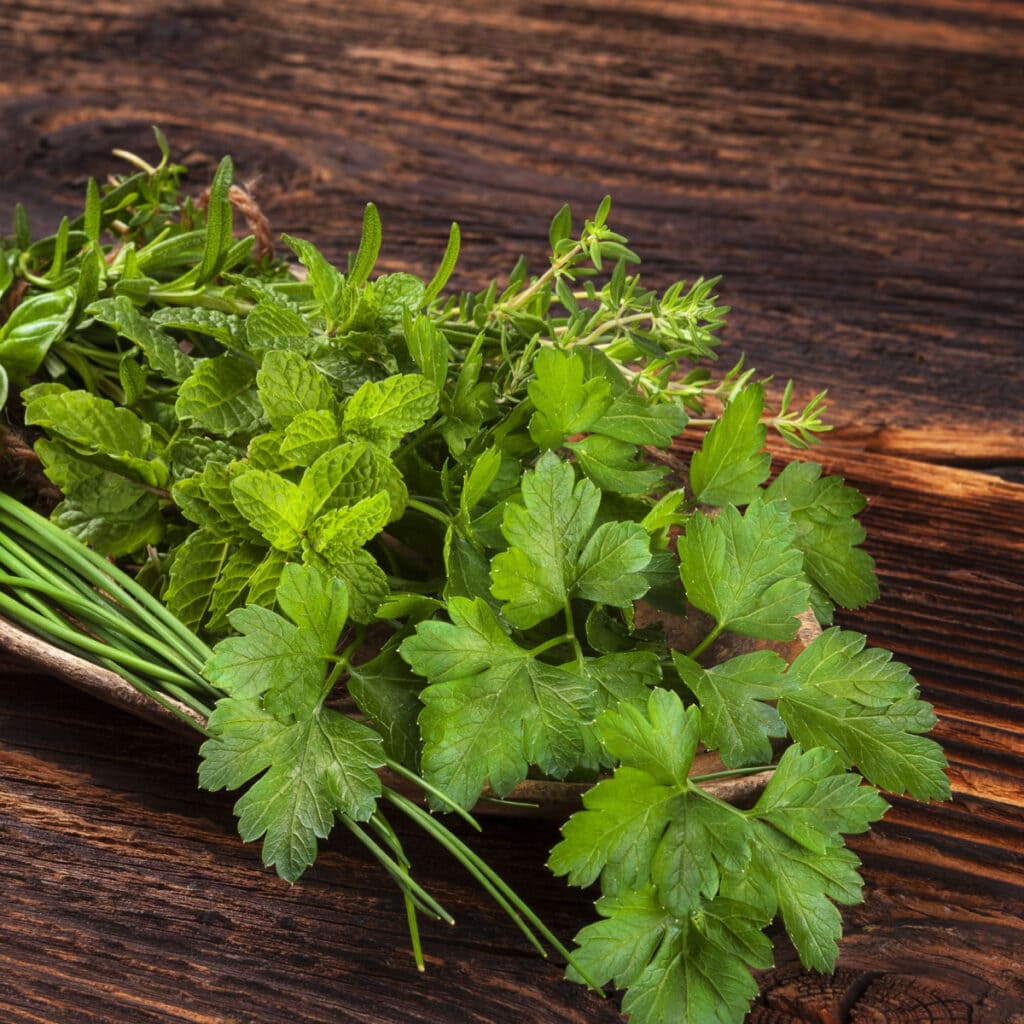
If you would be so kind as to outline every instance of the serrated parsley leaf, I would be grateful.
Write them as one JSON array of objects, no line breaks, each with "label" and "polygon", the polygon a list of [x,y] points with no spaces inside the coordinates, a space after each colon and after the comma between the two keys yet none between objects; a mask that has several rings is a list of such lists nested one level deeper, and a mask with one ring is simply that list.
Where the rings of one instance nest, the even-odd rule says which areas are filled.
[{"label": "serrated parsley leaf", "polygon": [[567,437],[587,430],[605,411],[611,403],[611,387],[607,380],[599,377],[584,381],[585,366],[579,356],[545,348],[536,357],[533,365],[535,378],[528,386],[528,393],[536,411],[530,421],[529,428],[530,436],[541,449],[559,448]]},{"label": "serrated parsley leaf", "polygon": [[938,744],[920,734],[931,730],[936,720],[930,705],[918,698],[907,668],[890,660],[889,652],[863,651],[864,636],[832,628],[814,640],[794,661],[788,673],[800,686],[779,699],[778,709],[794,740],[806,748],[822,746],[838,751],[846,764],[854,764],[869,781],[890,792],[908,793],[920,800],[949,798],[949,783],[944,770],[947,764]]},{"label": "serrated parsley leaf", "polygon": [[878,598],[878,584],[872,557],[859,546],[865,538],[864,529],[854,518],[865,506],[866,500],[856,489],[844,485],[839,477],[821,477],[821,467],[813,463],[789,463],[767,489],[766,497],[787,500],[796,532],[793,543],[804,552],[804,570],[809,577],[831,600],[845,608],[858,608]]},{"label": "serrated parsley leaf", "polygon": [[692,456],[689,476],[694,498],[702,504],[718,506],[747,504],[759,494],[761,485],[769,475],[770,457],[763,449],[766,436],[766,427],[760,424],[764,403],[763,387],[752,383],[739,392],[726,406],[721,416],[708,432],[699,451]]},{"label": "serrated parsley leaf", "polygon": [[750,814],[770,823],[794,841],[814,853],[822,854],[830,847],[841,844],[843,835],[862,833],[885,814],[888,805],[872,786],[863,785],[860,775],[846,772],[842,760],[834,751],[819,747],[804,752],[797,743],[786,750],[767,785]]},{"label": "serrated parsley leaf", "polygon": [[344,625],[348,599],[344,585],[307,566],[287,565],[277,589],[277,602],[293,621],[267,609],[251,605],[230,614],[231,623],[240,635],[220,641],[203,670],[209,679],[230,695],[217,703],[208,723],[211,736],[201,747],[200,784],[208,789],[236,788],[259,776],[235,805],[240,834],[246,842],[264,836],[263,861],[291,882],[315,859],[317,840],[328,836],[336,814],[363,821],[372,816],[382,786],[375,770],[383,764],[381,739],[372,730],[323,705],[330,688],[326,669]]},{"label": "serrated parsley leaf", "polygon": [[420,622],[414,635],[404,640],[399,652],[415,671],[430,682],[421,695],[424,706],[419,722],[424,744],[421,766],[425,777],[466,808],[473,805],[487,783],[501,797],[525,778],[529,764],[537,764],[546,774],[562,778],[578,765],[585,749],[585,732],[593,718],[594,696],[592,681],[573,670],[540,662],[505,634],[492,609],[483,601],[454,597],[447,604],[451,622]]},{"label": "serrated parsley leaf", "polygon": [[574,955],[580,966],[600,984],[612,980],[617,987],[629,989],[622,1005],[632,1024],[734,1024],[743,1018],[759,988],[747,967],[764,968],[771,966],[771,945],[768,939],[742,915],[742,910],[721,899],[706,905],[701,913],[682,919],[664,909],[653,886],[635,891],[601,898],[595,906],[604,920],[588,926],[575,936],[578,947]]},{"label": "serrated parsley leaf", "polygon": [[718,750],[725,767],[735,768],[768,763],[772,757],[771,738],[786,736],[786,728],[774,707],[769,702],[797,685],[785,676],[786,663],[776,652],[762,651],[738,656],[706,669],[687,657],[673,650],[672,658],[681,679],[697,698],[701,709],[701,738],[708,749]]},{"label": "serrated parsley leaf", "polygon": [[703,900],[715,897],[722,873],[741,872],[749,856],[748,826],[745,819],[687,782],[687,776],[697,745],[700,712],[695,708],[683,709],[679,696],[669,691],[653,690],[645,711],[629,706],[602,714],[597,725],[606,748],[621,762],[613,777],[600,782],[584,796],[584,810],[573,815],[562,830],[564,839],[553,850],[548,865],[555,874],[568,874],[571,885],[588,885],[600,875],[604,892],[616,893],[655,883],[662,904],[680,916],[691,913]]},{"label": "serrated parsley leaf", "polygon": [[685,428],[688,418],[681,406],[672,402],[653,405],[632,394],[624,393],[618,395],[593,426],[593,432],[621,441],[637,445],[646,445],[667,448],[675,437]]},{"label": "serrated parsley leaf", "polygon": [[281,720],[254,700],[230,698],[220,701],[208,721],[212,736],[201,748],[200,784],[206,789],[236,788],[261,774],[235,805],[240,835],[247,842],[263,837],[263,863],[275,866],[280,876],[292,883],[316,858],[317,840],[328,837],[336,814],[363,821],[372,815],[382,788],[376,770],[383,762],[380,738],[366,727],[330,709],[321,708],[294,721]]},{"label": "serrated parsley leaf", "polygon": [[534,470],[524,475],[521,487],[523,505],[509,503],[505,510],[501,530],[510,547],[492,560],[492,592],[494,596],[505,601],[501,613],[514,625],[526,629],[563,610],[570,597],[580,596],[596,602],[623,606],[643,595],[648,586],[642,572],[650,560],[648,534],[638,523],[605,523],[587,541],[600,501],[600,491],[587,479],[576,481],[573,467],[550,452],[541,457]]},{"label": "serrated parsley leaf", "polygon": [[794,531],[784,502],[752,501],[744,515],[729,505],[714,519],[700,512],[693,516],[679,542],[680,572],[689,602],[713,616],[720,628],[756,638],[787,640],[795,636],[799,616],[809,605],[809,586],[802,574],[802,553],[792,545]]}]

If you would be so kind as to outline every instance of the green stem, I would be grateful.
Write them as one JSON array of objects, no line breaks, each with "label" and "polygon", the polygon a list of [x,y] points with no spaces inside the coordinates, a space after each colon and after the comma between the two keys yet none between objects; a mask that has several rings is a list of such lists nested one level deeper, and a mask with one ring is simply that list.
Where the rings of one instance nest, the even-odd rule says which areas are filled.
[{"label": "green stem", "polygon": [[441,511],[416,498],[410,497],[407,501],[407,507],[415,510],[441,523],[447,528],[451,523],[450,517]]},{"label": "green stem", "polygon": [[575,641],[575,636],[571,633],[566,633],[548,640],[528,650],[530,657],[536,657],[550,649],[561,645]]},{"label": "green stem", "polygon": [[688,657],[695,660],[715,641],[722,632],[724,628],[722,624],[717,624],[700,643],[689,653]]},{"label": "green stem", "polygon": [[727,770],[690,777],[689,781],[693,783],[702,783],[722,779],[757,774],[761,772],[774,770],[776,766],[771,764]]},{"label": "green stem", "polygon": [[578,665],[582,666],[583,662],[583,654],[581,645],[575,633],[575,625],[569,597],[567,595],[564,601],[564,612],[567,629],[566,632],[566,638],[572,645],[574,649],[576,661]]}]

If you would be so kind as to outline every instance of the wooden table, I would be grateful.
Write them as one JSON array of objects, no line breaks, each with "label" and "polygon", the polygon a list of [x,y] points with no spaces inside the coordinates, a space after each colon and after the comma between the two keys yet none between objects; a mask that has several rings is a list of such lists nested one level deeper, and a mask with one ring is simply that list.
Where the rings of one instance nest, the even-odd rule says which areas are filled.
[{"label": "wooden table", "polygon": [[[159,123],[202,187],[219,155],[231,151],[277,230],[311,238],[339,258],[356,242],[363,202],[374,199],[385,220],[384,267],[430,271],[453,218],[463,225],[462,285],[506,272],[520,251],[540,264],[549,216],[567,199],[583,215],[611,191],[614,222],[642,253],[651,284],[718,272],[732,313],[723,354],[797,381],[799,398],[827,385],[836,431],[818,456],[871,497],[865,520],[883,591],[875,607],[840,618],[908,661],[938,712],[956,798],[942,807],[897,801],[881,827],[852,844],[865,863],[867,903],[847,911],[841,970],[830,986],[800,973],[783,945],[752,1022],[1024,1022],[1024,721],[1020,643],[1024,590],[1024,477],[1021,272],[1024,267],[1024,8],[1014,2],[777,0],[512,2],[221,2],[9,0],[0,4],[0,209],[20,200],[48,228],[77,201],[88,175],[106,175],[114,146],[152,154],[149,124]],[[408,839],[422,879],[458,916],[457,928],[427,927],[428,973],[415,973],[399,900],[387,880],[343,837],[331,842],[314,870],[292,888],[261,870],[257,851],[236,840],[229,797],[196,791],[194,747],[5,658],[0,664],[0,1016],[8,1024],[272,1024],[276,1022],[592,1022],[620,1020],[616,1007],[560,980],[558,966],[540,960],[470,881],[416,836]],[[476,846],[564,937],[589,920],[591,894],[570,893],[542,867],[557,834],[550,825],[491,821]]]}]

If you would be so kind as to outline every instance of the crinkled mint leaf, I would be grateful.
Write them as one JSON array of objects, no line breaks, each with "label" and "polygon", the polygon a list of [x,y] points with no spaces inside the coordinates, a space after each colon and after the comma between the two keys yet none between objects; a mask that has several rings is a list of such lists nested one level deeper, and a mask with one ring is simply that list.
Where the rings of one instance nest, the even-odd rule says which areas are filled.
[{"label": "crinkled mint leaf", "polygon": [[193,631],[197,631],[206,614],[214,588],[227,560],[230,546],[226,540],[209,531],[200,529],[193,532],[176,548],[163,597],[164,605],[186,626]]},{"label": "crinkled mint leaf", "polygon": [[252,469],[238,475],[230,481],[230,493],[238,510],[248,523],[274,547],[284,552],[293,551],[300,545],[313,513],[301,487],[272,471]]},{"label": "crinkled mint leaf", "polygon": [[346,403],[342,423],[344,431],[348,434],[374,443],[390,451],[397,446],[402,437],[421,426],[435,413],[438,403],[438,394],[432,383],[420,374],[392,375],[381,381],[366,381]]},{"label": "crinkled mint leaf", "polygon": [[316,411],[329,411],[333,400],[333,392],[326,379],[309,359],[294,351],[276,350],[267,353],[256,376],[259,399],[271,425],[276,430],[285,430],[299,414]]},{"label": "crinkled mint leaf", "polygon": [[193,423],[198,427],[224,437],[252,433],[264,423],[264,414],[256,389],[256,367],[247,360],[230,352],[200,362],[189,377],[180,386],[174,409],[179,419]]}]

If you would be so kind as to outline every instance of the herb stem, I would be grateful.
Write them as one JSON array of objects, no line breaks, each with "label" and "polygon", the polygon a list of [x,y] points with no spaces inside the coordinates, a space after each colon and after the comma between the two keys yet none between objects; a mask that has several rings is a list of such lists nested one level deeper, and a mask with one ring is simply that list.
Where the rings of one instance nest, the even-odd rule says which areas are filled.
[{"label": "herb stem", "polygon": [[706,651],[722,632],[724,627],[720,624],[717,624],[705,637],[688,655],[689,658],[696,660],[700,655]]},{"label": "herb stem", "polygon": [[407,507],[415,510],[441,523],[447,528],[450,524],[450,517],[438,509],[414,497],[410,497],[407,501]]}]

